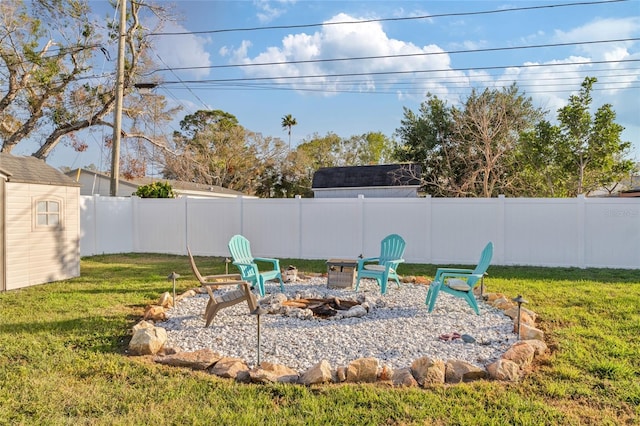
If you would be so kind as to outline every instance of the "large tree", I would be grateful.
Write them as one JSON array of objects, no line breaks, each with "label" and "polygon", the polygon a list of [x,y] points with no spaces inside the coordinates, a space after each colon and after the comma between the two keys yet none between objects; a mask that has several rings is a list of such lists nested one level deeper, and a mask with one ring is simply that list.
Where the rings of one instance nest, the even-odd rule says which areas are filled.
[{"label": "large tree", "polygon": [[274,162],[284,151],[284,145],[280,139],[265,138],[261,134],[252,132],[241,126],[235,116],[222,110],[201,110],[186,116],[180,123],[181,131],[175,131],[173,139],[173,153],[166,155],[163,175],[168,178],[224,187],[253,194],[258,192],[261,185],[261,177],[267,168],[274,168]]},{"label": "large tree", "polygon": [[401,125],[394,134],[399,138],[399,144],[396,148],[394,154],[395,159],[402,162],[413,162],[421,165],[425,192],[435,196],[448,196],[452,194],[450,181],[454,179],[458,170],[462,169],[462,160],[458,151],[449,148],[452,143],[453,115],[453,109],[435,95],[428,94],[426,101],[422,102],[417,113],[405,107]]},{"label": "large tree", "polygon": [[[573,197],[580,194],[587,194],[595,190],[606,190],[611,193],[621,181],[627,178],[634,168],[633,162],[626,157],[632,144],[620,140],[623,127],[615,122],[615,112],[610,104],[604,104],[592,114],[592,102],[591,91],[596,79],[587,77],[582,83],[580,91],[569,98],[568,104],[558,110],[557,126],[543,119],[533,130],[522,134],[519,156],[523,174],[529,184],[529,190],[533,191],[533,195],[557,197]],[[532,195],[529,191],[523,195]]]},{"label": "large tree", "polygon": [[[0,1],[0,77],[3,81],[0,103],[0,147],[3,152],[11,152],[16,145],[32,140],[41,140],[33,155],[44,160],[61,141],[66,140],[78,151],[86,150],[86,142],[76,137],[78,132],[95,127],[113,127],[112,114],[115,101],[115,79],[112,73],[97,75],[94,65],[100,63],[114,64],[119,28],[105,21],[92,21],[91,1],[62,0],[54,2],[38,0],[27,3],[19,0]],[[145,119],[137,105],[141,102],[142,95],[135,90],[135,84],[141,81],[140,73],[151,64],[147,52],[149,47],[138,19],[142,7],[149,7],[141,1],[130,1],[128,5],[128,25],[126,29],[126,63],[124,75],[125,99],[123,115],[140,121]],[[123,130],[123,137],[154,144],[164,148],[164,143],[155,139],[148,134],[138,132],[139,126]],[[154,8],[153,12],[161,26],[164,21],[162,9]],[[150,96],[146,96],[145,103],[151,102]]]},{"label": "large tree", "polygon": [[416,162],[422,165],[425,191],[433,195],[458,197],[473,196],[488,197],[513,193],[516,172],[515,155],[520,132],[533,127],[535,122],[542,115],[541,111],[533,107],[531,99],[527,97],[514,85],[501,89],[486,89],[480,93],[474,89],[460,108],[450,107],[436,96],[429,95],[426,101],[421,104],[418,114],[406,108],[401,125],[395,132],[401,141],[394,154],[398,160]]},{"label": "large tree", "polygon": [[464,105],[464,110],[454,110],[453,148],[465,153],[464,158],[467,164],[465,177],[456,188],[460,195],[489,197],[501,194],[510,194],[517,191],[514,185],[517,168],[515,160],[520,134],[534,127],[536,122],[542,118],[543,112],[533,106],[531,98],[520,92],[515,83],[508,87],[501,89],[486,89],[480,94],[474,89]]},{"label": "large tree", "polygon": [[292,127],[298,124],[296,119],[290,114],[288,114],[283,117],[281,122],[281,126],[288,131],[288,147],[290,151],[291,149],[291,137]]},{"label": "large tree", "polygon": [[567,173],[573,182],[573,195],[583,194],[615,183],[626,177],[633,168],[633,164],[631,160],[624,158],[631,146],[630,142],[621,142],[621,134],[625,127],[615,123],[616,114],[611,104],[605,104],[599,107],[592,116],[590,111],[592,102],[591,92],[593,85],[598,79],[586,77],[578,94],[570,96],[568,105],[558,109],[558,118],[561,137],[561,159]]}]

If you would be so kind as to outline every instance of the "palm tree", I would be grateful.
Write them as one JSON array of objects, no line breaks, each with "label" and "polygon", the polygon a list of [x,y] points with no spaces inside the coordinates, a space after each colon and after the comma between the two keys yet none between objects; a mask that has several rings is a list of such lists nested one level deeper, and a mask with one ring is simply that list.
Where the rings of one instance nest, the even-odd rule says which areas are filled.
[{"label": "palm tree", "polygon": [[296,125],[297,125],[297,121],[296,120],[291,114],[286,114],[282,119],[282,128],[288,130],[289,142],[289,150],[290,152],[291,144],[291,128]]}]

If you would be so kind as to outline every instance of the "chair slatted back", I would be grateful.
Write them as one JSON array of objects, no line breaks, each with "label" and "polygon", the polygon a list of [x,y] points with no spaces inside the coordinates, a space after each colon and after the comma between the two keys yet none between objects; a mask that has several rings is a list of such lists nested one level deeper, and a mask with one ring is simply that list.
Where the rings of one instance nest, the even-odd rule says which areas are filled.
[{"label": "chair slatted back", "polygon": [[[234,262],[246,264],[252,264],[255,262],[251,252],[250,243],[248,239],[241,235],[234,235],[230,240],[228,246],[229,249]],[[243,279],[247,279],[256,275],[255,268],[244,265],[237,265],[241,272]]]},{"label": "chair slatted back", "polygon": [[400,236],[396,234],[391,234],[384,238],[381,243],[380,259],[379,264],[386,266],[387,263],[391,262],[396,261],[403,258],[404,252],[406,247],[406,243],[404,239]]},{"label": "chair slatted back", "polygon": [[[483,275],[487,270],[490,265],[492,259],[493,251],[493,242],[488,242],[481,254],[480,258],[476,267],[473,272],[475,274]],[[468,284],[473,287],[473,286],[480,278],[474,277],[469,277]]]}]

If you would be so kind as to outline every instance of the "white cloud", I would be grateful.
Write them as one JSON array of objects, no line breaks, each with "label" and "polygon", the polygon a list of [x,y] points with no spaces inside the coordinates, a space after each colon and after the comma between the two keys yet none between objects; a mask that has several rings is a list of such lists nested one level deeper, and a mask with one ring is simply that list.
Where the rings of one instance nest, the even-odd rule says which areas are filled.
[{"label": "white cloud", "polygon": [[257,16],[259,21],[264,24],[272,21],[282,15],[286,12],[285,6],[291,4],[295,4],[296,0],[281,0],[277,1],[261,0],[254,0],[254,5],[258,8]]},{"label": "white cloud", "polygon": [[[179,72],[194,78],[201,78],[209,75],[209,69],[203,68],[198,69],[196,67],[206,67],[211,66],[210,54],[206,51],[206,47],[211,41],[207,38],[195,35],[169,35],[165,36],[157,37],[153,40],[155,53],[161,58],[161,66],[168,68],[173,68],[194,67],[196,69],[186,70],[182,70]],[[166,32],[186,32],[185,28],[175,23],[168,23],[165,28]]]},{"label": "white cloud", "polygon": [[[553,36],[553,41],[560,43],[624,39],[631,38],[640,34],[640,18],[636,17],[618,19],[599,19],[568,31],[556,30]],[[634,42],[629,41],[625,42],[586,44],[577,47],[578,52],[591,57],[595,60],[601,60],[613,50],[620,49],[627,49],[632,46]]]},{"label": "white cloud", "polygon": [[[332,91],[349,90],[372,91],[384,84],[388,85],[392,82],[412,80],[417,76],[424,89],[423,93],[438,88],[440,93],[447,90],[444,85],[425,78],[423,74],[411,75],[411,71],[450,69],[450,59],[447,54],[421,55],[427,53],[442,53],[442,49],[434,44],[418,46],[410,42],[389,38],[379,22],[367,22],[356,24],[331,25],[331,23],[359,20],[342,12],[324,23],[321,29],[311,34],[304,33],[290,34],[283,38],[280,45],[268,47],[254,57],[247,56],[247,50],[242,48],[234,50],[234,57],[245,63],[288,62],[279,65],[245,68],[247,75],[253,77],[285,77],[279,82],[286,82],[298,89],[323,89],[327,95]],[[379,59],[372,59],[317,62],[326,59],[366,57],[383,56]],[[371,75],[345,76],[345,74],[361,74],[381,72],[381,76]],[[291,77],[307,76],[318,75],[324,77],[291,79]],[[406,74],[391,75],[386,72],[406,72]],[[397,58],[389,57],[395,55],[415,55]],[[316,61],[304,63],[290,63],[296,61]],[[329,76],[338,74],[342,76]]]}]

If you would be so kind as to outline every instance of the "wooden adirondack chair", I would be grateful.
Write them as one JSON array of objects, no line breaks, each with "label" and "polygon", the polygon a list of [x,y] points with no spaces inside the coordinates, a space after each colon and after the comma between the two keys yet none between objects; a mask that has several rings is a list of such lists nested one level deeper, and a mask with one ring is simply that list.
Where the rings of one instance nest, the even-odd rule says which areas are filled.
[{"label": "wooden adirondack chair", "polygon": [[474,287],[481,281],[490,264],[493,253],[493,243],[489,242],[482,251],[479,261],[475,269],[442,268],[438,268],[434,279],[430,285],[425,302],[428,307],[428,312],[432,312],[437,298],[440,291],[450,294],[456,297],[463,298],[474,310],[479,315],[479,309],[473,291]]},{"label": "wooden adirondack chair", "polygon": [[[257,285],[260,294],[263,298],[265,294],[264,282],[278,279],[281,291],[284,292],[284,287],[278,259],[269,258],[253,257],[248,239],[241,235],[236,235],[231,238],[228,244],[229,249],[233,260],[233,264],[238,267],[242,279],[250,283],[255,287]],[[260,271],[256,262],[270,263],[272,266],[270,270]]]},{"label": "wooden adirondack chair", "polygon": [[403,256],[405,251],[406,243],[402,237],[396,234],[391,234],[384,238],[381,243],[380,255],[377,257],[364,258],[358,260],[356,286],[355,290],[358,291],[361,278],[373,278],[377,281],[383,295],[386,293],[388,279],[394,279],[399,287],[400,283],[397,273],[397,268],[400,263],[404,262]]},{"label": "wooden adirondack chair", "polygon": [[[203,276],[199,271],[188,246],[187,250],[192,270],[197,279],[210,296],[204,315],[206,323],[205,327],[209,326],[219,310],[246,301],[250,312],[256,311],[258,305],[256,296],[252,293],[250,285],[246,281],[242,280],[240,274],[229,274],[209,275]],[[212,291],[217,287],[228,287],[232,287],[227,291],[217,295]]]}]

